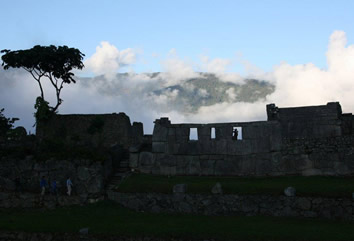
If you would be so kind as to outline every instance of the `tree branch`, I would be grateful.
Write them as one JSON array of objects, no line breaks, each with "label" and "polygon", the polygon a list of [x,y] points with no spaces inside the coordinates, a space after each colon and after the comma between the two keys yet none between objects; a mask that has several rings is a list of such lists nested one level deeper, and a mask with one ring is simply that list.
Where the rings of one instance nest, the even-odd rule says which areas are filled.
[{"label": "tree branch", "polygon": [[41,97],[44,101],[44,93],[43,88],[41,84],[40,79],[42,76],[37,74],[38,73],[34,72],[39,76],[37,78],[33,73],[34,70],[28,69],[24,67],[22,68],[24,69],[31,74],[34,79],[38,82],[40,89],[41,93]]},{"label": "tree branch", "polygon": [[[58,89],[56,85],[56,91],[57,103],[55,107],[53,109],[54,113],[56,111],[62,102],[62,99],[60,99],[60,94],[63,87],[64,81],[63,79],[62,81],[59,88]],[[58,79],[55,80],[58,81]]]}]

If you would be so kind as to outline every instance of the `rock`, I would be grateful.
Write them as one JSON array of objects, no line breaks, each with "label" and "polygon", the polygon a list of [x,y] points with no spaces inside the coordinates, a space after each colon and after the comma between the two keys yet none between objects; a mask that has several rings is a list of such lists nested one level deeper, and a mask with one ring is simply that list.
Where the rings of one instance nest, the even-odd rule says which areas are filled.
[{"label": "rock", "polygon": [[102,176],[96,176],[96,177],[91,179],[87,187],[87,192],[91,194],[95,193],[99,193],[99,192],[103,191],[104,185],[103,187],[103,183]]},{"label": "rock", "polygon": [[296,189],[293,187],[288,187],[284,189],[284,193],[286,195],[284,196],[293,197],[296,195]]},{"label": "rock", "polygon": [[86,228],[81,228],[79,231],[79,233],[83,235],[87,235],[89,231],[89,228],[85,227]]},{"label": "rock", "polygon": [[309,199],[305,198],[299,198],[296,202],[297,207],[301,209],[302,210],[310,210],[311,208],[311,201]]},{"label": "rock", "polygon": [[79,180],[88,180],[90,177],[90,173],[88,168],[87,167],[83,167],[81,166],[79,167],[78,167],[77,171],[77,175]]},{"label": "rock", "polygon": [[141,152],[139,156],[139,162],[141,166],[153,166],[154,162],[153,156],[151,152]]},{"label": "rock", "polygon": [[211,191],[213,194],[223,194],[222,186],[221,185],[218,181],[213,187]]},{"label": "rock", "polygon": [[99,196],[101,197],[94,198],[90,198],[88,199],[88,203],[93,204],[104,200],[104,196]]},{"label": "rock", "polygon": [[173,186],[173,193],[185,193],[187,188],[187,185],[185,184],[177,184]]}]

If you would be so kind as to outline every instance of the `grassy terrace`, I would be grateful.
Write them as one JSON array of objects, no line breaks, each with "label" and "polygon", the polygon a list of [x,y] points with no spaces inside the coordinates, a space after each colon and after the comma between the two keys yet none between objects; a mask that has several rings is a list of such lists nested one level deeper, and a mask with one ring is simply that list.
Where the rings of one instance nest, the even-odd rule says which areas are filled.
[{"label": "grassy terrace", "polygon": [[297,191],[297,196],[312,196],[335,197],[351,197],[354,190],[354,177],[326,177],[322,176],[306,177],[301,176],[279,177],[252,178],[234,177],[201,177],[191,176],[174,176],[170,177],[139,174],[134,174],[125,180],[117,190],[121,192],[144,192],[167,193],[171,193],[174,184],[184,183],[188,185],[187,189],[187,193],[210,193],[212,188],[216,182],[220,182],[225,194],[261,194],[282,195],[284,188],[291,186],[295,187]]},{"label": "grassy terrace", "polygon": [[354,240],[354,222],[332,221],[313,219],[282,218],[266,217],[222,216],[210,216],[175,214],[161,214],[141,213],[130,211],[110,202],[103,202],[86,206],[80,206],[43,211],[37,210],[0,210],[0,230],[18,230],[32,232],[76,232],[83,227],[90,227],[90,233],[101,234],[111,234],[127,236],[181,237],[184,238],[196,238],[207,239],[214,238],[220,240],[319,240],[323,241],[328,240]]}]

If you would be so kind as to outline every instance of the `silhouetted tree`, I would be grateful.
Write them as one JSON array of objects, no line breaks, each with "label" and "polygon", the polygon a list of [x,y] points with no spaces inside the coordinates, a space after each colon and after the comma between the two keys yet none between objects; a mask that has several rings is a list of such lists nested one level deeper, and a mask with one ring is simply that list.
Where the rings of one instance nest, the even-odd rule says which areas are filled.
[{"label": "silhouetted tree", "polygon": [[30,49],[13,51],[5,49],[1,51],[2,55],[2,65],[5,70],[10,68],[22,68],[31,74],[34,79],[38,82],[41,93],[41,96],[37,98],[36,104],[37,112],[39,111],[38,103],[46,103],[44,96],[44,92],[41,81],[43,76],[44,77],[48,78],[50,82],[55,89],[57,102],[54,107],[49,107],[50,111],[54,113],[63,101],[60,97],[60,94],[64,83],[70,84],[71,83],[77,83],[73,78],[74,74],[72,72],[72,68],[82,69],[84,66],[82,62],[84,54],[75,48],[70,48],[66,46],[59,46],[57,47],[53,45],[45,46],[37,45]]},{"label": "silhouetted tree", "polygon": [[5,117],[3,113],[4,109],[3,107],[1,110],[0,108],[0,137],[3,136],[5,136],[10,129],[13,128],[13,125],[15,121],[20,120],[17,118],[9,118]]}]

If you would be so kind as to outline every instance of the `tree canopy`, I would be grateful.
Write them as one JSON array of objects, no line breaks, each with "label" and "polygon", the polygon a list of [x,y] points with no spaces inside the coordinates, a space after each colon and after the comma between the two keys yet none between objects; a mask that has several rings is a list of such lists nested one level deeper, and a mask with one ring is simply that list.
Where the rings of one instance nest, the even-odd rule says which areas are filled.
[{"label": "tree canopy", "polygon": [[45,46],[37,45],[30,49],[13,51],[5,49],[1,51],[2,55],[2,65],[5,70],[11,68],[21,68],[29,72],[38,83],[40,88],[41,94],[40,98],[45,102],[44,91],[41,81],[43,77],[47,78],[55,89],[57,102],[54,107],[50,107],[52,112],[56,111],[63,100],[59,97],[64,84],[76,83],[72,69],[81,69],[85,66],[82,62],[84,55],[78,49],[65,46],[59,46],[57,47],[53,45]]}]

